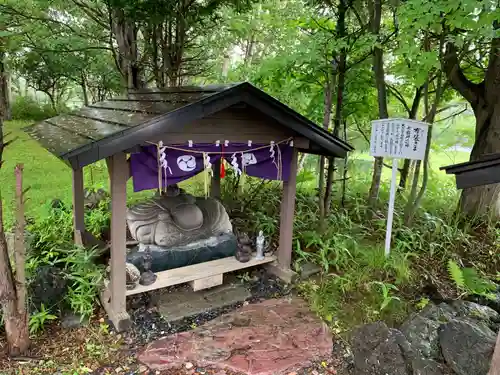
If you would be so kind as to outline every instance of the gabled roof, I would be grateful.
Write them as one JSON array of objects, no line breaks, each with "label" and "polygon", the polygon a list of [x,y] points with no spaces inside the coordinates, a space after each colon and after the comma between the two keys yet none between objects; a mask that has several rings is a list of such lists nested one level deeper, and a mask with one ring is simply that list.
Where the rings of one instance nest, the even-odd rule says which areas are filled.
[{"label": "gabled roof", "polygon": [[496,153],[492,154],[484,155],[481,159],[452,165],[439,168],[445,170],[447,174],[454,174],[456,178],[456,184],[458,189],[462,189],[491,184],[500,182],[500,153]]},{"label": "gabled roof", "polygon": [[75,168],[87,165],[110,156],[118,152],[128,150],[157,136],[176,130],[190,123],[237,104],[243,103],[260,111],[294,132],[310,141],[310,148],[302,151],[339,157],[343,157],[353,149],[349,144],[334,136],[300,114],[261,90],[246,82],[224,86],[182,87],[132,92],[127,98],[118,98],[96,103],[69,114],[63,114],[28,127],[24,130],[58,157],[68,162]]}]

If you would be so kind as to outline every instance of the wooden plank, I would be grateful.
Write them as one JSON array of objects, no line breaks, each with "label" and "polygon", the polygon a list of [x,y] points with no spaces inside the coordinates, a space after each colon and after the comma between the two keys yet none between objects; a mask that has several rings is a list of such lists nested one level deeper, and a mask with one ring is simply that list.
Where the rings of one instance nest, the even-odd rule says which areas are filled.
[{"label": "wooden plank", "polygon": [[499,331],[497,338],[495,349],[493,354],[489,372],[488,371],[488,375],[500,375],[500,333]]},{"label": "wooden plank", "polygon": [[110,320],[113,324],[117,332],[121,332],[126,331],[131,328],[132,322],[126,310],[119,313],[115,313],[115,312],[111,306],[111,292],[108,285],[106,285],[101,292],[99,296],[100,298],[101,304],[108,316]]},{"label": "wooden plank", "polygon": [[59,156],[76,149],[84,145],[91,143],[91,139],[61,128],[44,121],[45,122],[40,122],[28,127],[24,128],[24,131],[37,141],[45,148],[52,153]]},{"label": "wooden plank", "polygon": [[181,128],[169,131],[159,135],[149,140],[155,142],[161,140],[169,144],[184,143],[188,140],[192,140],[196,143],[214,143],[218,140],[222,142],[228,140],[233,143],[246,143],[250,140],[254,143],[268,143],[272,141],[277,142],[292,137],[297,136],[297,133],[287,128],[273,119],[260,113],[255,108],[247,108],[236,110],[232,107],[216,112],[213,114],[186,124]]},{"label": "wooden plank", "polygon": [[126,273],[125,269],[126,265],[126,192],[127,174],[122,172],[128,169],[127,161],[125,153],[118,153],[109,158],[108,162],[110,167],[111,201],[111,249],[110,253],[111,257],[110,294],[111,300],[109,308],[110,318],[117,330],[122,323],[121,320],[127,316],[126,309]]},{"label": "wooden plank", "polygon": [[280,233],[278,255],[278,265],[285,270],[290,269],[291,264],[293,240],[293,225],[295,209],[296,185],[298,153],[297,149],[294,148],[292,157],[289,181],[283,183],[283,193],[281,207]]},{"label": "wooden plank", "polygon": [[220,172],[221,164],[222,162],[220,157],[214,164],[213,167],[213,173],[212,177],[210,190],[210,194],[212,198],[220,199],[221,195],[221,177]]},{"label": "wooden plank", "polygon": [[239,84],[214,84],[214,85],[192,86],[177,86],[169,87],[153,88],[132,90],[128,91],[132,94],[143,93],[141,94],[156,93],[204,93],[209,92],[215,93],[232,87]]},{"label": "wooden plank", "polygon": [[271,262],[273,263],[266,264],[265,267],[269,273],[273,274],[274,275],[286,283],[290,284],[294,282],[298,276],[296,272],[293,271],[289,268],[284,268],[277,262]]},{"label": "wooden plank", "polygon": [[241,263],[233,257],[229,257],[221,259],[169,270],[156,273],[157,279],[154,284],[147,286],[138,285],[135,289],[125,291],[127,296],[171,286],[185,283],[218,275],[268,263],[272,262],[276,260],[276,256],[267,256],[262,260],[255,260],[255,253],[251,260],[245,263]]},{"label": "wooden plank", "polygon": [[159,102],[151,101],[129,100],[111,100],[95,103],[87,108],[106,109],[112,109],[134,113],[135,112],[139,112],[158,115],[170,112],[178,108],[186,105],[186,103],[179,103]]},{"label": "wooden plank", "polygon": [[167,102],[188,103],[192,103],[202,99],[208,96],[215,94],[216,92],[157,92],[144,92],[140,93],[131,93],[128,95],[129,99],[139,100],[163,101]]},{"label": "wooden plank", "polygon": [[122,125],[121,130],[126,127],[134,126],[149,121],[156,115],[144,112],[137,112],[123,111],[119,109],[113,109],[89,107],[85,107],[76,112],[72,115],[80,116],[86,119],[92,119],[98,121],[102,121]]},{"label": "wooden plank", "polygon": [[193,291],[197,291],[211,288],[223,284],[223,274],[218,274],[220,275],[216,275],[192,281],[191,284]]},{"label": "wooden plank", "polygon": [[456,180],[456,184],[458,189],[462,189],[492,184],[500,182],[500,164],[496,164],[479,169],[469,170],[464,172],[460,172],[455,174]]},{"label": "wooden plank", "polygon": [[82,234],[85,230],[84,215],[84,185],[83,168],[78,168],[76,169],[72,169],[72,187],[73,209],[73,222],[74,238],[75,244],[79,245],[83,245],[82,238]]},{"label": "wooden plank", "polygon": [[113,124],[108,122],[95,120],[87,118],[80,117],[74,114],[66,114],[46,120],[46,122],[86,138],[89,138],[93,140],[98,140],[115,133],[122,131],[127,128],[121,125]]}]

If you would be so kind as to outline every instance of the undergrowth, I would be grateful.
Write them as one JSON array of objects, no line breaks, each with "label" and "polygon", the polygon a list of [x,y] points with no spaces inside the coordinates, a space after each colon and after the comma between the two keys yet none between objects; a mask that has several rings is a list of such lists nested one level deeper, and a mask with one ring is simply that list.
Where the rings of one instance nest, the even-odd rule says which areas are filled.
[{"label": "undergrowth", "polygon": [[[321,275],[316,279],[302,282],[299,286],[299,291],[310,303],[313,309],[337,330],[343,332],[359,324],[381,319],[394,326],[400,324],[411,311],[422,308],[433,299],[457,298],[466,294],[488,295],[488,278],[493,280],[500,265],[497,234],[493,226],[478,226],[457,216],[455,212],[458,194],[452,182],[432,173],[428,193],[410,228],[403,224],[403,213],[406,200],[406,192],[398,192],[394,219],[391,255],[386,259],[383,247],[386,229],[386,216],[388,193],[384,186],[381,192],[380,209],[369,216],[370,211],[366,205],[366,188],[369,184],[369,176],[351,171],[352,178],[347,187],[343,207],[338,203],[342,200],[337,191],[332,207],[326,231],[318,234],[318,201],[315,188],[315,175],[308,172],[300,174],[297,187],[296,212],[294,224],[294,248],[293,267],[297,272],[305,262],[312,262],[321,267]],[[226,181],[225,195],[233,197],[230,205],[238,225],[253,233],[262,229],[275,244],[278,240],[281,192],[279,184],[272,182],[265,183],[251,179],[246,181],[246,193],[238,195],[233,182]],[[469,283],[460,287],[447,271],[450,260],[464,265],[460,272],[469,275]]]},{"label": "undergrowth", "polygon": [[[103,281],[104,267],[97,261],[99,254],[97,249],[79,247],[74,245],[73,236],[73,219],[71,207],[67,207],[61,202],[52,202],[45,207],[45,215],[38,218],[28,218],[28,231],[26,268],[30,317],[30,333],[35,334],[42,333],[46,324],[57,319],[63,312],[72,312],[79,315],[83,321],[93,315],[98,294]],[[102,230],[108,227],[110,217],[109,213],[108,200],[103,200],[95,209],[88,210],[85,217],[87,228],[98,238],[101,234]]]},{"label": "undergrowth", "polygon": [[[422,308],[437,296],[451,298],[473,294],[488,296],[492,284],[487,280],[497,278],[500,261],[498,232],[494,227],[463,220],[454,213],[458,196],[454,185],[432,175],[428,193],[410,228],[404,225],[402,215],[406,198],[406,192],[398,192],[395,210],[391,254],[386,258],[383,248],[386,229],[386,204],[388,193],[384,186],[381,192],[379,209],[372,213],[365,204],[368,175],[352,171],[344,199],[340,197],[340,188],[336,190],[325,232],[318,233],[318,203],[315,174],[305,170],[298,176],[293,246],[293,268],[298,272],[305,262],[316,263],[322,270],[318,278],[301,282],[297,288],[314,310],[338,332],[343,332],[359,324],[381,319],[394,326],[402,322],[411,311]],[[31,278],[45,268],[59,271],[64,281],[64,298],[47,304],[32,303],[31,323],[32,332],[38,332],[62,310],[69,310],[79,314],[84,318],[93,314],[94,305],[103,276],[103,267],[96,262],[97,252],[92,249],[75,248],[73,243],[71,206],[58,205],[46,207],[44,216],[29,221],[30,247],[28,262],[28,274]],[[263,181],[246,176],[244,186],[238,185],[238,178],[229,170],[222,184],[222,198],[235,228],[253,235],[262,229],[272,249],[278,244],[281,198],[281,184],[275,181]],[[85,218],[87,228],[97,237],[109,226],[109,200],[105,200],[96,208],[88,211]],[[183,186],[191,193],[199,195],[203,185],[197,180]]]}]

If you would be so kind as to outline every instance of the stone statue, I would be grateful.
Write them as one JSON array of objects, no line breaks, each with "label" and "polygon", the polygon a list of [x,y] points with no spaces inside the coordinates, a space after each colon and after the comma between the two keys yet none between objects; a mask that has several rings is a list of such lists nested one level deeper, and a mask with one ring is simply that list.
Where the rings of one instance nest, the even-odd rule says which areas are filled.
[{"label": "stone statue", "polygon": [[232,232],[232,225],[225,209],[220,202],[212,198],[198,198],[186,193],[175,185],[168,188],[166,194],[155,197],[148,201],[135,205],[128,210],[127,217],[127,223],[132,237],[143,245],[154,245],[164,248],[187,245],[195,241],[213,236]]},{"label": "stone statue", "polygon": [[176,185],[167,187],[167,191],[128,209],[126,220],[132,237],[140,244],[127,255],[127,261],[135,265],[141,272],[141,284],[154,283],[155,279],[151,273],[163,271],[175,268],[222,258],[234,255],[237,247],[236,238],[232,231],[232,225],[224,207],[217,199],[209,198],[195,197],[186,193]]},{"label": "stone statue", "polygon": [[237,249],[235,254],[235,258],[240,262],[245,263],[251,260],[253,250],[251,246],[252,242],[249,237],[248,234],[243,232],[238,236],[237,241]]}]

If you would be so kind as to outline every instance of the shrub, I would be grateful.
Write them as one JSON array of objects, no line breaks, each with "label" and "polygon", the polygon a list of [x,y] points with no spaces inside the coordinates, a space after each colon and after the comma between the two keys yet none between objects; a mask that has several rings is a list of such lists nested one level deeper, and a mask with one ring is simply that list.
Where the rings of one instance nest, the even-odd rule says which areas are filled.
[{"label": "shrub", "polygon": [[59,113],[68,112],[69,110],[66,106],[62,105],[58,106],[57,110],[53,110],[51,103],[40,103],[36,101],[36,99],[31,96],[17,96],[14,100],[12,104],[12,120],[22,120],[41,121],[48,118],[56,116]]},{"label": "shrub", "polygon": [[12,119],[17,120],[28,120],[39,121],[55,116],[56,112],[52,109],[50,105],[46,104],[41,104],[36,101],[33,97],[29,96],[17,96],[12,104]]}]

